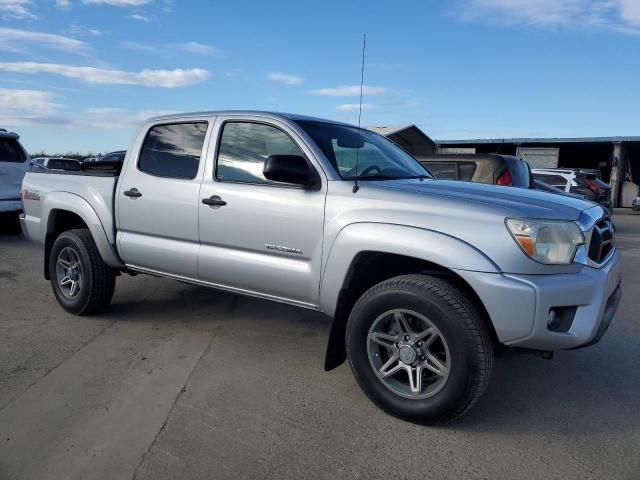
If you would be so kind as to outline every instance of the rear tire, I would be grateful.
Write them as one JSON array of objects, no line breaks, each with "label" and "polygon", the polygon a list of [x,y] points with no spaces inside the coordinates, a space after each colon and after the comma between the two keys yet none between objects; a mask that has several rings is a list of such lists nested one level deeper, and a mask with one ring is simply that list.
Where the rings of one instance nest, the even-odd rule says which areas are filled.
[{"label": "rear tire", "polygon": [[78,315],[90,315],[104,310],[109,304],[113,296],[115,285],[115,272],[102,259],[89,231],[85,229],[78,229],[65,232],[58,236],[53,244],[49,261],[49,273],[54,294],[62,307],[69,312]]},{"label": "rear tire", "polygon": [[465,296],[450,284],[440,279],[423,275],[405,275],[386,280],[368,290],[356,303],[349,317],[346,332],[347,353],[355,378],[366,395],[383,410],[402,419],[421,424],[439,424],[459,417],[468,411],[484,392],[490,379],[494,357],[491,339],[480,316]]}]

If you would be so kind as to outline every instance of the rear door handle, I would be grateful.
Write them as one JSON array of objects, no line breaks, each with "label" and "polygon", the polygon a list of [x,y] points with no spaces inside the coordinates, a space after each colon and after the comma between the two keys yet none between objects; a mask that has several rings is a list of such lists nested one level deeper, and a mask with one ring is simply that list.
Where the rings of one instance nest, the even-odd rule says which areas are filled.
[{"label": "rear door handle", "polygon": [[215,195],[208,198],[202,199],[202,203],[211,206],[224,206],[228,203],[223,200],[222,200],[220,196]]},{"label": "rear door handle", "polygon": [[124,191],[123,194],[128,197],[135,198],[141,197],[142,195],[143,194],[139,192],[137,188],[132,188],[132,189]]}]

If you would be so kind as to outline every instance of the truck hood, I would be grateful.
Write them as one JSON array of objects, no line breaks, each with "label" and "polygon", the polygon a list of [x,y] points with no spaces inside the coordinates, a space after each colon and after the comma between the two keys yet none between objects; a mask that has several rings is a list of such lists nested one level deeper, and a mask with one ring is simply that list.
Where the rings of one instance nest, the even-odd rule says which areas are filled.
[{"label": "truck hood", "polygon": [[520,216],[534,218],[569,220],[577,220],[581,212],[597,205],[592,202],[576,198],[528,189],[467,182],[429,179],[424,181],[416,180],[394,180],[390,181],[368,182],[369,186],[379,189],[401,193],[418,195],[422,198],[429,197],[445,198],[456,203],[468,203],[470,208],[482,206],[491,209],[500,209],[508,216]]}]

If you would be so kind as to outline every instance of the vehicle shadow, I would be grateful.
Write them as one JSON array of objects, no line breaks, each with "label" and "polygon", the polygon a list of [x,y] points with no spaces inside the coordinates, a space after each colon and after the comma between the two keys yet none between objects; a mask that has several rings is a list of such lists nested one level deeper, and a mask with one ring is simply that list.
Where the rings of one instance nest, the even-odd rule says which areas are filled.
[{"label": "vehicle shadow", "polygon": [[[553,360],[544,360],[529,354],[496,359],[493,377],[486,393],[465,417],[441,428],[468,432],[506,434],[554,434],[599,433],[640,429],[640,378],[637,374],[638,356],[636,345],[640,342],[637,332],[622,332],[614,326],[602,343],[584,350],[557,353]],[[324,350],[331,320],[324,315],[308,310],[220,291],[162,280],[153,279],[153,297],[144,300],[124,299],[114,303],[107,314],[125,322],[152,321],[161,325],[172,323],[196,324],[203,330],[214,329],[233,347],[235,341],[239,350],[252,346],[258,348],[263,337],[280,337],[294,345],[302,339],[314,342],[312,351],[290,350],[292,361],[307,361],[321,372],[324,362]],[[327,386],[343,392],[354,388],[355,380],[342,368],[337,371],[328,373]],[[369,402],[364,395],[354,395],[344,398],[336,391],[339,402]],[[349,409],[358,409],[358,405],[349,405]]]},{"label": "vehicle shadow", "polygon": [[[451,428],[474,432],[505,434],[527,433],[532,434],[554,433],[559,434],[587,434],[636,430],[640,430],[640,378],[637,374],[637,353],[623,348],[616,348],[604,339],[608,345],[599,345],[583,351],[558,352],[553,360],[545,360],[528,355],[497,359],[492,380],[485,395],[467,415],[451,424]],[[633,341],[626,342],[626,347],[630,348],[640,340],[636,337]]]}]

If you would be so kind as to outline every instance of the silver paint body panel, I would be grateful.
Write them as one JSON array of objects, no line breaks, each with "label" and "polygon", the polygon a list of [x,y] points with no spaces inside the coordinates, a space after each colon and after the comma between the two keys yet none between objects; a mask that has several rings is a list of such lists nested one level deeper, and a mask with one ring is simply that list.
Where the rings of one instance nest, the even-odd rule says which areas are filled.
[{"label": "silver paint body panel", "polygon": [[[501,343],[545,349],[568,348],[588,342],[597,326],[609,294],[619,282],[617,253],[597,269],[577,262],[563,267],[538,264],[522,253],[505,227],[505,218],[540,218],[587,222],[586,229],[605,214],[602,209],[591,202],[525,189],[439,180],[360,181],[360,190],[354,194],[352,182],[342,181],[325,156],[295,121],[303,117],[265,112],[210,112],[156,118],[143,123],[131,143],[120,178],[30,174],[26,174],[24,186],[41,193],[41,202],[25,200],[25,224],[30,237],[44,242],[50,212],[58,207],[79,214],[88,225],[107,264],[139,271],[324,311],[333,316],[337,299],[353,260],[363,252],[382,252],[414,257],[451,269],[467,281],[477,293],[492,320]],[[222,124],[229,119],[262,122],[284,130],[300,147],[322,179],[317,190],[219,181],[214,175],[217,141]],[[206,121],[209,125],[197,175],[193,180],[158,178],[137,170],[137,158],[148,129],[160,123]],[[580,302],[577,329],[564,335],[547,332],[545,309],[572,298]],[[220,208],[202,204],[202,199],[218,195],[228,204]],[[144,195],[138,198],[125,197],[122,192],[135,187]]]}]

